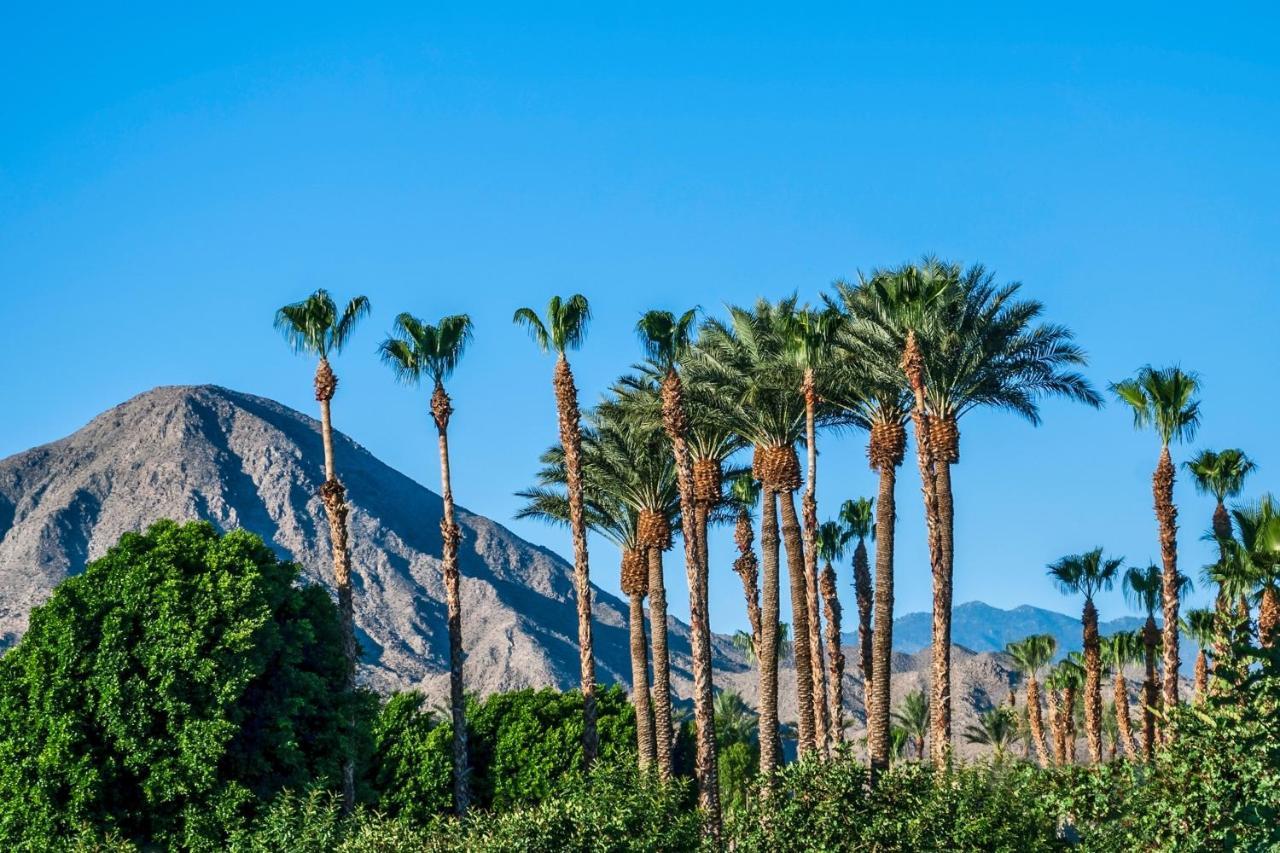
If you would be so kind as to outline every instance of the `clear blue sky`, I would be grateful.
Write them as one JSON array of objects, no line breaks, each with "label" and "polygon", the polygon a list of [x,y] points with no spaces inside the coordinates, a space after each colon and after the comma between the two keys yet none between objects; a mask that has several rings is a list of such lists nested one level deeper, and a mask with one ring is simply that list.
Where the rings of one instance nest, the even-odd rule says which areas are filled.
[{"label": "clear blue sky", "polygon": [[[642,309],[704,307],[797,291],[812,300],[831,279],[928,253],[984,262],[1047,304],[1049,319],[1071,325],[1093,357],[1088,373],[1100,388],[1145,363],[1180,363],[1204,376],[1204,428],[1194,447],[1243,446],[1264,466],[1250,491],[1280,483],[1271,374],[1277,360],[1280,92],[1276,13],[1235,4],[1205,9],[946,5],[899,14],[881,5],[779,8],[647,3],[584,11],[556,5],[411,4],[374,13],[321,4],[195,12],[172,3],[131,10],[10,7],[0,37],[0,368],[4,406],[0,456],[63,436],[103,409],[158,384],[217,382],[313,411],[310,362],[290,356],[270,324],[273,309],[318,287],[369,294],[376,310],[340,361],[335,423],[383,459],[434,488],[438,475],[424,397],[398,386],[372,353],[396,312],[473,314],[477,340],[455,379],[454,464],[458,501],[566,554],[564,535],[510,519],[540,451],[555,437],[549,363],[509,321],[513,308],[577,290],[589,295],[598,317],[575,364],[586,403],[639,354],[631,329]],[[1039,430],[1006,414],[975,414],[963,422],[963,459],[958,469],[956,600],[1075,609],[1044,577],[1047,561],[1099,544],[1141,562],[1158,555],[1148,479],[1158,448],[1115,404],[1100,412],[1050,402]],[[930,594],[913,465],[899,483],[898,612],[927,608]],[[820,512],[874,488],[859,435],[826,444]],[[746,623],[727,536],[713,544],[713,625],[721,631]],[[1180,479],[1183,566],[1196,574],[1210,552],[1200,538],[1212,506]],[[594,543],[594,579],[617,591],[617,555]],[[670,561],[674,610],[686,614],[681,566]],[[1117,592],[1099,602],[1104,619],[1128,612]]]}]

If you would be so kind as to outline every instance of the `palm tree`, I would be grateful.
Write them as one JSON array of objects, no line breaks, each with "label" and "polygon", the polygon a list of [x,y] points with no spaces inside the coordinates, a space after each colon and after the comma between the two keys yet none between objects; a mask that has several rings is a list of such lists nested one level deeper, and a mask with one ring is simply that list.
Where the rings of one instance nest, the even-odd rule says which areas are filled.
[{"label": "palm tree", "polygon": [[841,645],[841,628],[842,610],[838,597],[835,572],[831,563],[842,558],[850,534],[838,522],[829,521],[820,525],[815,543],[815,549],[824,561],[820,589],[824,603],[826,626],[827,659],[829,668],[827,700],[830,725],[830,736],[834,745],[843,742],[843,679],[845,667],[845,658]]},{"label": "palm tree", "polygon": [[876,540],[873,509],[875,499],[863,497],[855,500],[847,500],[841,505],[840,518],[845,525],[846,536],[857,539],[853,562],[855,595],[859,618],[859,639],[864,685],[869,687],[872,682],[874,669],[872,619],[872,579],[866,545],[866,539]]},{"label": "palm tree", "polygon": [[929,732],[929,714],[928,699],[923,691],[913,691],[905,696],[897,710],[892,712],[892,721],[904,730],[914,745],[917,758],[924,760],[926,736]]},{"label": "palm tree", "polygon": [[[754,448],[752,475],[761,483],[763,502],[761,525],[763,570],[760,644],[765,647],[775,644],[779,614],[779,542],[785,538],[791,592],[793,633],[797,639],[809,637],[801,531],[792,495],[800,486],[800,467],[795,447],[802,435],[805,418],[794,362],[785,356],[786,325],[795,305],[793,298],[776,306],[762,299],[751,309],[731,307],[729,325],[710,319],[704,327],[688,367],[693,379],[729,390],[725,415],[738,435]],[[763,659],[760,669],[761,776],[770,780],[779,765],[777,746],[777,671],[774,661]],[[794,650],[797,678],[798,744],[801,755],[815,751],[812,669],[808,642],[795,642]],[[782,511],[781,540],[779,536],[778,510]]]},{"label": "palm tree", "polygon": [[448,428],[453,407],[443,384],[456,368],[472,335],[472,323],[467,315],[446,316],[435,325],[427,324],[407,313],[402,313],[395,319],[395,332],[380,345],[380,355],[401,381],[417,386],[426,377],[433,385],[430,408],[437,431],[441,473],[443,518],[440,525],[442,542],[442,568],[445,585],[450,656],[450,700],[452,727],[452,775],[455,810],[458,815],[465,814],[469,804],[465,710],[463,687],[463,654],[458,553],[461,533],[454,519],[454,503],[451,485]]},{"label": "palm tree", "polygon": [[1061,763],[1075,763],[1077,738],[1076,719],[1077,696],[1085,683],[1085,668],[1080,653],[1073,652],[1057,664],[1050,676],[1054,686],[1062,694],[1056,710],[1059,716],[1058,735],[1061,739]]},{"label": "palm tree", "polygon": [[805,441],[807,453],[807,475],[802,502],[804,564],[809,626],[810,656],[813,684],[815,735],[819,747],[825,754],[829,754],[831,738],[826,697],[827,676],[824,668],[819,611],[817,569],[817,541],[818,522],[816,498],[817,474],[817,413],[819,402],[819,371],[824,371],[830,363],[830,356],[840,330],[841,317],[837,309],[829,307],[822,311],[798,310],[791,315],[787,324],[786,349],[801,371],[801,392],[805,409]]},{"label": "palm tree", "polygon": [[1017,715],[1008,707],[996,707],[980,714],[976,724],[970,724],[965,730],[964,735],[967,742],[992,747],[994,762],[998,765],[1003,763],[1007,749],[1017,742],[1019,736]]},{"label": "palm tree", "polygon": [[1144,568],[1130,567],[1124,575],[1123,584],[1125,595],[1131,606],[1135,606],[1146,613],[1146,621],[1141,631],[1141,637],[1144,648],[1143,717],[1143,738],[1142,745],[1144,760],[1153,761],[1155,741],[1155,710],[1158,704],[1156,681],[1156,648],[1162,638],[1155,622],[1155,611],[1160,608],[1163,591],[1163,580],[1160,568],[1152,564]]},{"label": "palm tree", "polygon": [[734,570],[741,579],[751,631],[747,637],[752,649],[759,643],[761,633],[761,618],[758,581],[759,568],[753,545],[754,535],[752,524],[752,511],[760,499],[760,486],[749,473],[742,473],[731,481],[728,499],[736,514],[734,538],[739,554],[734,563]]},{"label": "palm tree", "polygon": [[1050,664],[1056,652],[1056,641],[1051,634],[1031,635],[1021,641],[1008,644],[1006,650],[1012,657],[1015,664],[1026,680],[1026,699],[1028,722],[1032,744],[1035,748],[1040,767],[1048,767],[1052,757],[1048,745],[1041,712],[1039,686],[1039,673]]},{"label": "palm tree", "polygon": [[1121,752],[1127,755],[1137,754],[1132,732],[1128,694],[1124,672],[1125,666],[1142,660],[1144,656],[1142,639],[1138,632],[1118,632],[1104,639],[1102,647],[1105,659],[1110,666],[1113,674],[1113,702],[1117,723],[1117,739],[1121,746]]},{"label": "palm tree", "polygon": [[[1244,481],[1256,468],[1256,464],[1248,458],[1242,450],[1233,448],[1221,451],[1203,450],[1192,459],[1184,462],[1184,466],[1191,474],[1198,493],[1213,495],[1216,501],[1211,530],[1220,550],[1220,560],[1225,562],[1232,533],[1231,517],[1226,507],[1226,499],[1238,497],[1243,488]],[[1229,652],[1228,630],[1232,622],[1231,613],[1233,601],[1219,585],[1216,606],[1221,624],[1215,652],[1219,659]]]},{"label": "palm tree", "polygon": [[1187,612],[1182,628],[1194,641],[1198,647],[1194,669],[1194,704],[1202,703],[1207,693],[1209,668],[1207,651],[1214,643],[1217,635],[1216,616],[1214,611],[1209,609],[1192,609]]},{"label": "palm tree", "polygon": [[[296,353],[308,353],[318,358],[314,381],[315,396],[321,408],[321,430],[326,478],[319,491],[329,524],[335,580],[346,670],[348,691],[354,691],[359,648],[356,640],[347,521],[348,510],[344,488],[337,476],[334,462],[333,435],[330,407],[338,382],[330,363],[330,357],[339,353],[349,340],[357,322],[370,312],[370,301],[362,295],[351,299],[340,314],[336,303],[326,290],[320,289],[303,301],[280,307],[275,316],[275,327],[280,330]],[[349,813],[355,805],[355,764],[351,746],[343,763],[343,811]]]},{"label": "palm tree", "polygon": [[553,382],[557,406],[559,434],[565,460],[571,534],[573,542],[580,659],[580,683],[584,701],[583,734],[584,765],[588,767],[594,762],[598,751],[595,669],[591,614],[591,593],[582,479],[580,414],[574,377],[567,358],[568,351],[576,349],[584,342],[590,312],[588,300],[579,293],[565,299],[553,295],[548,304],[545,321],[531,308],[523,307],[514,312],[513,322],[526,327],[535,342],[544,353],[554,349],[556,355]]},{"label": "palm tree", "polygon": [[678,318],[668,311],[648,311],[637,324],[637,332],[649,357],[663,372],[661,392],[663,426],[670,441],[675,462],[680,502],[690,606],[690,628],[694,684],[693,698],[696,727],[696,777],[698,781],[700,805],[704,814],[704,832],[718,840],[721,830],[718,771],[714,719],[711,650],[707,592],[708,578],[699,550],[699,522],[710,509],[709,503],[695,501],[692,461],[688,447],[689,420],[683,383],[678,366],[689,350],[696,311],[691,309]]},{"label": "palm tree", "polygon": [[1178,642],[1179,605],[1176,531],[1177,510],[1173,500],[1175,471],[1170,452],[1170,443],[1192,439],[1199,422],[1199,404],[1195,397],[1200,387],[1196,374],[1184,372],[1178,367],[1158,369],[1146,366],[1132,379],[1113,384],[1111,388],[1118,398],[1133,409],[1135,428],[1153,427],[1161,440],[1161,451],[1153,477],[1154,506],[1159,529],[1162,562],[1163,652],[1164,661],[1163,701],[1170,709],[1178,703],[1178,675],[1180,666]]},{"label": "palm tree", "polygon": [[1097,611],[1093,599],[1097,592],[1111,589],[1117,574],[1123,563],[1123,558],[1104,558],[1100,547],[1087,552],[1064,557],[1049,566],[1047,572],[1064,594],[1077,594],[1085,596],[1082,616],[1085,678],[1084,707],[1085,725],[1091,761],[1095,764],[1102,762],[1102,711],[1101,678],[1102,663]]},{"label": "palm tree", "polygon": [[1280,504],[1269,494],[1257,501],[1232,510],[1240,540],[1233,548],[1238,561],[1248,567],[1246,571],[1254,580],[1258,602],[1258,637],[1261,648],[1270,648],[1280,641]]},{"label": "palm tree", "polygon": [[[747,631],[739,630],[732,635],[731,641],[734,647],[752,663],[759,663],[759,657],[757,653],[758,646]],[[778,625],[775,661],[783,661],[791,659],[793,655],[794,647],[790,637],[788,623],[783,622]]]}]

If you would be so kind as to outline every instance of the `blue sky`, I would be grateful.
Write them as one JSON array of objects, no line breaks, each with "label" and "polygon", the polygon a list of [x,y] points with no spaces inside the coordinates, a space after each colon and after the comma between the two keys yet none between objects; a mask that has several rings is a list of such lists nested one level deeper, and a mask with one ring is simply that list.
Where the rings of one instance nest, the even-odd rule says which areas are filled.
[{"label": "blue sky", "polygon": [[[555,438],[549,363],[509,321],[513,308],[581,290],[597,314],[576,366],[585,403],[640,354],[631,330],[641,310],[699,305],[711,312],[761,295],[815,298],[832,279],[931,252],[961,261],[980,260],[1046,303],[1048,319],[1071,326],[1093,358],[1088,373],[1101,389],[1145,363],[1179,363],[1202,373],[1204,426],[1193,447],[1243,446],[1262,464],[1251,493],[1274,484],[1276,400],[1265,377],[1276,361],[1280,100],[1276,12],[1233,4],[1211,14],[1179,6],[1036,8],[1021,3],[890,11],[881,4],[776,7],[645,4],[587,10],[561,5],[408,4],[358,12],[341,6],[178,8],[11,8],[0,41],[0,353],[5,410],[0,457],[63,436],[105,408],[158,384],[216,382],[312,411],[309,362],[290,356],[269,322],[274,309],[319,287],[371,296],[375,311],[340,361],[335,423],[386,461],[434,488],[438,474],[424,396],[398,386],[372,353],[396,313],[472,313],[477,339],[453,382],[455,488],[459,502],[567,554],[564,534],[510,519],[542,449]],[[958,468],[956,599],[1077,609],[1044,578],[1046,562],[1099,544],[1139,562],[1158,556],[1149,482],[1158,447],[1116,404],[1098,412],[1052,401],[1038,430],[1004,413],[976,413],[963,421],[963,459]],[[927,608],[930,594],[917,479],[907,464],[899,488],[898,612]],[[820,513],[849,496],[875,493],[859,435],[824,445]],[[746,624],[727,536],[713,543],[712,614],[717,631]],[[1211,504],[1180,479],[1183,567],[1198,573]],[[617,591],[616,554],[594,542],[594,579]],[[669,563],[673,610],[688,613],[676,556]],[[1129,612],[1117,591],[1100,599],[1104,619]]]}]

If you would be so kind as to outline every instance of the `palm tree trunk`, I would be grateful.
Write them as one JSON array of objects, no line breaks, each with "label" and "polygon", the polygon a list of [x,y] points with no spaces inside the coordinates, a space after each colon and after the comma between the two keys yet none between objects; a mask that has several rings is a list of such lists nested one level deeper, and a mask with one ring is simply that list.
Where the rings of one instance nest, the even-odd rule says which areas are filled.
[{"label": "palm tree trunk", "polygon": [[739,512],[735,528],[735,543],[739,551],[739,555],[732,566],[742,581],[751,632],[752,648],[759,650],[761,639],[761,616],[758,581],[759,568],[753,546],[754,536],[750,514],[745,510]]},{"label": "palm tree trunk", "polygon": [[469,807],[467,744],[463,682],[463,648],[461,626],[460,577],[458,565],[459,529],[454,518],[454,505],[451,481],[447,428],[452,409],[449,397],[438,382],[431,400],[432,415],[437,427],[441,472],[443,517],[440,524],[442,540],[442,564],[446,595],[450,666],[450,702],[452,726],[452,777],[455,813],[463,816]]},{"label": "palm tree trunk", "polygon": [[868,714],[868,753],[873,777],[890,767],[890,730],[891,678],[894,596],[894,558],[896,515],[896,466],[891,447],[887,450],[876,447],[872,457],[879,474],[879,485],[876,503],[876,557],[874,615],[874,629],[872,637],[872,679],[869,685],[864,681],[864,696],[870,695]]},{"label": "palm tree trunk", "polygon": [[935,499],[938,510],[938,541],[941,552],[934,578],[932,626],[931,712],[934,741],[934,763],[941,765],[950,758],[952,722],[951,695],[951,633],[953,586],[953,577],[947,551],[950,538],[950,521],[952,517],[950,466],[947,462],[935,462]]},{"label": "palm tree trunk", "polygon": [[1101,662],[1100,639],[1098,629],[1098,616],[1096,608],[1091,600],[1086,599],[1083,612],[1083,631],[1085,678],[1084,710],[1086,733],[1091,763],[1102,764],[1103,756],[1102,729]]},{"label": "palm tree trunk", "polygon": [[700,553],[691,457],[687,445],[688,420],[684,405],[682,384],[676,370],[669,370],[662,386],[662,407],[664,426],[672,444],[680,502],[690,609],[690,628],[694,687],[693,698],[696,733],[695,775],[698,783],[699,803],[703,813],[703,832],[712,839],[720,839],[721,829],[717,751],[714,719],[710,629],[707,608],[707,582]]},{"label": "palm tree trunk", "polygon": [[1040,704],[1039,685],[1034,673],[1029,673],[1026,687],[1028,722],[1032,741],[1039,763],[1042,768],[1048,767],[1050,762],[1050,753],[1046,738]]},{"label": "palm tree trunk", "polygon": [[564,455],[571,531],[573,544],[580,658],[580,683],[584,704],[584,725],[582,739],[584,766],[589,768],[598,754],[596,691],[591,606],[592,595],[590,581],[582,477],[580,416],[576,387],[568,361],[562,352],[557,359],[553,382],[557,403],[559,432]]},{"label": "palm tree trunk", "polygon": [[794,659],[797,685],[798,751],[802,757],[815,752],[817,747],[814,716],[812,667],[809,643],[804,641],[809,635],[809,626],[802,537],[792,493],[779,493],[781,513],[781,531],[786,550],[792,605]]},{"label": "palm tree trunk", "polygon": [[667,609],[661,549],[651,546],[648,550],[649,572],[650,622],[652,638],[653,666],[653,702],[654,734],[656,746],[656,760],[661,780],[669,780],[673,777],[672,747],[674,743],[671,699]]},{"label": "palm tree trunk", "polygon": [[1162,629],[1164,678],[1163,683],[1163,700],[1166,708],[1173,709],[1178,703],[1178,676],[1180,669],[1178,640],[1179,592],[1177,561],[1177,511],[1173,501],[1175,471],[1167,445],[1162,448],[1158,464],[1153,477],[1153,495],[1159,528],[1162,563],[1163,623]]},{"label": "palm tree trunk", "polygon": [[1155,651],[1159,635],[1153,616],[1149,616],[1144,626],[1143,632],[1145,673],[1143,687],[1144,698],[1143,721],[1143,756],[1145,761],[1149,762],[1153,760],[1156,734],[1154,712],[1158,699],[1157,697]]},{"label": "palm tree trunk", "polygon": [[1194,704],[1202,704],[1207,691],[1208,681],[1207,655],[1202,647],[1197,652],[1194,671]]},{"label": "palm tree trunk", "polygon": [[1077,693],[1075,686],[1067,686],[1064,691],[1063,704],[1065,742],[1065,751],[1068,762],[1073,764],[1077,762],[1077,745],[1078,735],[1076,727],[1075,704]]},{"label": "palm tree trunk", "polygon": [[855,596],[859,622],[860,665],[863,672],[864,685],[871,686],[874,669],[873,643],[872,628],[873,586],[867,549],[863,538],[859,538],[855,551],[853,560]]},{"label": "palm tree trunk", "polygon": [[1053,686],[1049,686],[1046,691],[1046,699],[1052,740],[1054,765],[1061,766],[1066,764],[1065,751],[1065,738],[1063,732],[1063,721],[1058,692]]},{"label": "palm tree trunk", "polygon": [[1280,593],[1272,586],[1268,585],[1263,588],[1259,605],[1258,626],[1259,642],[1262,648],[1271,648],[1280,638]]},{"label": "palm tree trunk", "polygon": [[835,572],[828,562],[822,574],[821,585],[826,621],[826,638],[828,655],[829,677],[828,681],[830,730],[832,743],[837,745],[843,742],[843,677],[845,666],[845,657],[842,650],[840,637],[842,609],[838,599],[838,594]]},{"label": "palm tree trunk", "polygon": [[645,634],[643,597],[638,592],[629,596],[629,631],[632,672],[632,698],[636,720],[638,761],[641,770],[646,770],[654,763],[656,751],[648,678],[647,642]]},{"label": "palm tree trunk", "polygon": [[[324,452],[325,480],[320,489],[320,497],[325,510],[330,532],[331,548],[348,693],[355,690],[359,651],[355,629],[347,519],[349,510],[345,498],[345,489],[336,476],[334,460],[331,414],[331,399],[336,390],[337,380],[327,359],[322,357],[317,366],[314,382],[316,398],[321,408],[321,433]],[[355,807],[355,759],[350,747],[342,765],[342,810],[348,815]],[[355,722],[352,718],[347,724],[354,729]]]},{"label": "palm tree trunk", "polygon": [[1134,746],[1127,687],[1123,674],[1123,668],[1118,665],[1113,679],[1114,705],[1117,721],[1117,741],[1122,755],[1131,756],[1134,751]]},{"label": "palm tree trunk", "polygon": [[828,730],[827,683],[822,641],[817,566],[816,538],[818,525],[816,499],[817,472],[816,423],[815,413],[817,397],[812,368],[805,368],[802,393],[805,401],[807,470],[808,474],[802,499],[804,565],[814,706],[815,738],[818,751],[825,756],[830,756],[830,734]]},{"label": "palm tree trunk", "polygon": [[759,718],[760,773],[769,789],[773,787],[773,778],[780,765],[778,710],[778,638],[780,609],[779,580],[780,542],[776,494],[765,484],[762,489],[761,540],[763,559],[763,582],[759,640],[756,645],[760,681],[759,694]]}]

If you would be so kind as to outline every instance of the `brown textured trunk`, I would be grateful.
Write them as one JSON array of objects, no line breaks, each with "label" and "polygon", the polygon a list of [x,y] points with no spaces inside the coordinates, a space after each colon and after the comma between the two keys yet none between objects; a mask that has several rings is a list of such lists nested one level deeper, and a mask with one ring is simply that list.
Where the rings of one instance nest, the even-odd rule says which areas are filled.
[{"label": "brown textured trunk", "polygon": [[639,767],[644,771],[654,764],[656,751],[648,679],[647,643],[644,622],[643,596],[637,593],[629,596],[629,632],[632,672],[632,698],[636,722],[638,758]]},{"label": "brown textured trunk", "polygon": [[1271,648],[1280,638],[1280,595],[1273,586],[1267,586],[1263,588],[1260,601],[1258,620],[1260,645],[1264,648]]},{"label": "brown textured trunk", "polygon": [[860,538],[855,550],[853,564],[856,605],[859,619],[859,630],[860,665],[863,672],[864,684],[869,689],[873,678],[874,666],[872,626],[873,586],[868,555],[864,539]]},{"label": "brown textured trunk", "polygon": [[[1217,633],[1213,647],[1215,660],[1226,660],[1230,654],[1230,643],[1228,638],[1233,634],[1233,624],[1232,603],[1220,584],[1215,601],[1215,618]],[[1220,562],[1225,564],[1227,557],[1227,542],[1232,536],[1232,527],[1230,517],[1223,501],[1218,499],[1212,518],[1212,531],[1218,542]]]},{"label": "brown textured trunk", "polygon": [[759,650],[761,639],[761,614],[758,581],[759,566],[753,546],[754,537],[750,512],[744,508],[739,513],[735,527],[735,540],[739,553],[733,564],[734,571],[738,574],[742,582],[751,632],[752,648]]},{"label": "brown textured trunk", "polygon": [[831,742],[836,745],[843,743],[843,678],[845,666],[845,657],[842,650],[840,637],[842,610],[839,600],[835,572],[828,562],[821,576],[821,592],[824,602],[829,673],[828,682],[828,695]]},{"label": "brown textured trunk", "polygon": [[690,629],[693,675],[693,700],[696,729],[695,772],[699,793],[699,803],[703,813],[703,831],[710,839],[719,839],[721,832],[717,750],[714,724],[711,644],[707,607],[707,581],[700,553],[691,457],[687,445],[688,422],[684,404],[682,383],[677,372],[669,370],[662,385],[662,407],[664,426],[672,444],[680,502],[690,609]]},{"label": "brown textured trunk", "polygon": [[759,724],[760,772],[769,788],[773,788],[773,776],[780,766],[780,752],[778,714],[778,638],[780,611],[780,542],[776,494],[765,484],[762,491],[761,542],[763,559],[763,582],[759,640],[756,645],[759,674]]},{"label": "brown textured trunk", "polygon": [[1175,472],[1168,447],[1163,446],[1153,480],[1154,507],[1159,527],[1160,548],[1163,566],[1162,577],[1163,609],[1163,701],[1166,708],[1173,709],[1178,703],[1178,676],[1180,669],[1178,641],[1179,600],[1176,535],[1177,531],[1177,511],[1173,501]]},{"label": "brown textured trunk", "polygon": [[1117,721],[1117,739],[1119,746],[1119,750],[1123,755],[1130,756],[1134,754],[1134,745],[1127,688],[1123,673],[1123,668],[1118,666],[1113,681],[1114,705]]},{"label": "brown textured trunk", "polygon": [[1149,616],[1143,628],[1144,656],[1143,711],[1143,738],[1142,747],[1144,760],[1148,762],[1153,760],[1156,740],[1155,711],[1158,701],[1156,679],[1156,646],[1160,635],[1153,617]]},{"label": "brown textured trunk", "polygon": [[1064,721],[1064,731],[1066,739],[1065,750],[1068,762],[1073,764],[1077,762],[1077,747],[1078,735],[1075,718],[1075,706],[1077,695],[1077,687],[1069,686],[1064,689],[1063,703]]},{"label": "brown textured trunk", "polygon": [[1194,672],[1194,704],[1202,704],[1207,691],[1208,681],[1208,672],[1207,657],[1203,647],[1197,651]]},{"label": "brown textured trunk", "polygon": [[455,813],[464,815],[469,807],[467,741],[463,676],[464,657],[461,626],[460,575],[458,564],[458,550],[461,533],[455,521],[447,431],[452,408],[448,395],[438,382],[431,400],[432,415],[437,427],[441,472],[443,518],[440,523],[442,542],[442,569],[445,588],[450,666],[450,704],[452,727],[452,779]]},{"label": "brown textured trunk", "polygon": [[[332,558],[348,691],[355,690],[359,651],[356,639],[347,519],[349,510],[345,498],[345,489],[336,476],[334,458],[331,413],[331,400],[336,390],[337,380],[327,359],[321,358],[317,366],[314,382],[317,400],[321,410],[321,431],[324,454],[325,480],[319,491],[329,526]],[[355,768],[354,755],[348,752],[342,764],[342,811],[348,815],[355,807]],[[348,725],[355,726],[352,719]]]},{"label": "brown textured trunk", "polygon": [[810,646],[804,639],[809,636],[807,597],[804,573],[804,558],[800,525],[795,508],[792,493],[779,493],[781,516],[781,532],[786,551],[792,607],[793,650],[797,684],[798,754],[802,757],[817,751],[814,716],[814,690]]},{"label": "brown textured trunk", "polygon": [[1100,764],[1103,759],[1102,726],[1101,654],[1100,641],[1098,630],[1098,614],[1095,606],[1091,600],[1086,600],[1082,616],[1083,630],[1085,679],[1084,711],[1086,734],[1090,758],[1092,764]]},{"label": "brown textured trunk", "polygon": [[937,465],[933,454],[931,420],[926,408],[924,359],[913,331],[908,334],[903,353],[901,366],[913,392],[915,400],[912,416],[917,445],[934,595],[933,603],[930,696],[930,734],[932,761],[939,766],[949,763],[951,747],[950,656],[950,629],[951,583],[942,540],[942,515],[939,503],[939,480],[942,476],[949,487],[949,470],[946,464]]},{"label": "brown textured trunk", "polygon": [[1054,765],[1061,766],[1066,764],[1065,747],[1065,737],[1063,731],[1063,722],[1059,695],[1057,690],[1050,685],[1046,691],[1046,700],[1052,741]]},{"label": "brown textured trunk", "polygon": [[873,778],[889,767],[890,755],[891,672],[894,598],[894,557],[896,514],[895,486],[897,465],[901,459],[902,442],[898,442],[896,458],[890,447],[887,451],[873,445],[872,460],[878,470],[879,486],[876,504],[876,557],[874,615],[874,630],[872,638],[872,680],[869,686],[864,682],[864,696],[871,695],[868,710],[868,753]]},{"label": "brown textured trunk", "polygon": [[673,774],[672,749],[674,740],[670,680],[670,661],[668,649],[667,607],[663,571],[662,551],[656,547],[650,547],[648,551],[649,573],[650,621],[653,662],[653,710],[656,751],[656,760],[660,777],[664,780],[670,780]]},{"label": "brown textured trunk", "polygon": [[830,756],[830,733],[828,729],[827,682],[821,631],[820,605],[817,572],[817,557],[816,540],[818,527],[816,497],[817,476],[816,413],[817,395],[812,368],[805,368],[802,394],[805,401],[807,477],[801,502],[806,599],[808,614],[811,671],[812,675],[815,734],[816,747],[821,755]]},{"label": "brown textured trunk", "polygon": [[1026,687],[1028,722],[1032,741],[1039,763],[1042,768],[1049,766],[1051,758],[1049,747],[1046,738],[1040,704],[1039,685],[1034,673],[1029,673]]},{"label": "brown textured trunk", "polygon": [[591,606],[591,593],[582,478],[580,418],[576,385],[568,362],[562,352],[557,360],[553,382],[557,404],[559,431],[565,462],[570,523],[574,555],[574,574],[577,603],[580,662],[580,685],[584,702],[584,725],[582,739],[584,766],[590,768],[598,752],[598,744],[595,671]]}]

